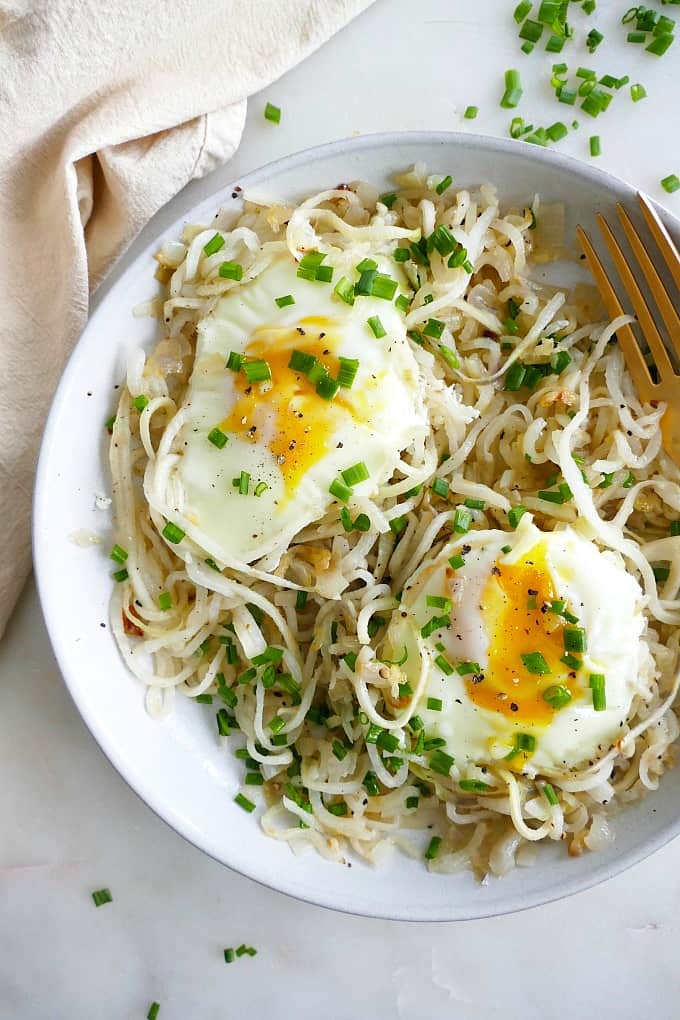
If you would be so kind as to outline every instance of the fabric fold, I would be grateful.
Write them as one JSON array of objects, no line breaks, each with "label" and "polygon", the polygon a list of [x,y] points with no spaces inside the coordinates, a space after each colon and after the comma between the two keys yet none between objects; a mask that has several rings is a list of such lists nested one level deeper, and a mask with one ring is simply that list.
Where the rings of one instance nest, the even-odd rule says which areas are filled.
[{"label": "fabric fold", "polygon": [[0,0],[0,244],[0,305],[4,312],[0,385],[0,514],[6,524],[0,534],[0,635],[30,568],[30,503],[35,463],[47,409],[63,365],[87,319],[88,295],[146,222],[193,178],[202,176],[233,156],[242,135],[247,99],[322,45],[336,31],[371,4],[371,0],[149,0],[142,5],[125,0],[105,5],[96,0],[42,0],[26,10]]}]

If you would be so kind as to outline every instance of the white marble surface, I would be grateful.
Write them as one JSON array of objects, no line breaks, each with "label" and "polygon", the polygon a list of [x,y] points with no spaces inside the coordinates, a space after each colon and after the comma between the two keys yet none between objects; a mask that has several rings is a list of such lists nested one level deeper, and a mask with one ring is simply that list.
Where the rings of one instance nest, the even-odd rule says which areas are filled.
[{"label": "white marble surface", "polygon": [[[209,860],[164,825],[131,792],[100,753],[68,698],[50,651],[32,583],[22,598],[0,653],[0,1020],[116,1020],[145,1017],[151,1000],[161,1002],[160,1020],[307,1018],[399,1020],[533,1020],[596,1015],[601,1020],[646,1016],[671,1020],[680,1016],[677,950],[680,895],[677,842],[613,881],[564,902],[498,919],[454,925],[397,924],[353,918],[301,904],[257,886]],[[280,155],[335,138],[385,129],[460,129],[504,135],[511,115],[497,107],[504,67],[522,69],[526,96],[521,111],[537,124],[574,118],[571,109],[554,105],[545,79],[551,56],[519,54],[511,17],[513,0],[379,0],[373,8],[309,60],[252,101],[243,143],[231,166],[190,187],[149,226],[152,232],[228,180]],[[615,40],[624,38],[617,19],[624,5],[599,0],[598,23],[608,37],[594,60],[580,47],[565,59],[644,83],[650,98],[634,107],[624,89],[605,118],[582,127],[560,147],[585,158],[589,133],[602,136],[601,166],[641,186],[680,213],[680,196],[666,197],[658,186],[659,177],[680,170],[680,136],[668,128],[678,118],[677,47],[662,61]],[[225,967],[221,948],[243,942],[257,946],[258,955]],[[282,125],[274,127],[261,118],[267,98],[283,108]],[[114,902],[95,910],[89,892],[110,886]],[[461,115],[468,103],[480,106],[479,119],[465,123]]]}]

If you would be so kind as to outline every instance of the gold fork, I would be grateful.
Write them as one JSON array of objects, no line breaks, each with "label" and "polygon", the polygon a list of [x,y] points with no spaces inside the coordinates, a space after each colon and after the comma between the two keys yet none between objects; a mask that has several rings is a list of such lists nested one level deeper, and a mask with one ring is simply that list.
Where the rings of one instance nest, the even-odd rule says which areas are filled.
[{"label": "gold fork", "polygon": [[[619,328],[616,335],[639,397],[644,402],[667,402],[667,408],[661,423],[663,447],[675,463],[680,465],[680,377],[675,372],[666,346],[659,332],[653,315],[640,289],[632,269],[605,218],[599,213],[596,218],[613,261],[631,303],[656,368],[657,380],[653,380],[644,356],[630,325]],[[665,325],[672,350],[680,360],[680,317],[647,251],[643,241],[622,205],[617,203],[617,212],[631,248]],[[680,291],[680,253],[648,199],[638,192],[638,200],[645,220],[676,286]],[[608,313],[612,318],[626,314],[604,268],[583,228],[578,226],[576,232]]]}]

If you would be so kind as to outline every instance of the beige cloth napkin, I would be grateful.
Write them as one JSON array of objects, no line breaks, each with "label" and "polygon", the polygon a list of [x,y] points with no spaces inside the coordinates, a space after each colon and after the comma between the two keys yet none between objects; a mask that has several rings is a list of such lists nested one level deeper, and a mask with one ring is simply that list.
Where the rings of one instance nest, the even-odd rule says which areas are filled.
[{"label": "beige cloth napkin", "polygon": [[243,130],[247,98],[309,54],[369,4],[369,0],[0,0],[0,351],[0,636],[30,568],[30,507],[34,467],[46,412],[63,364],[87,319],[88,295],[147,220],[191,179],[202,175],[234,154]]}]

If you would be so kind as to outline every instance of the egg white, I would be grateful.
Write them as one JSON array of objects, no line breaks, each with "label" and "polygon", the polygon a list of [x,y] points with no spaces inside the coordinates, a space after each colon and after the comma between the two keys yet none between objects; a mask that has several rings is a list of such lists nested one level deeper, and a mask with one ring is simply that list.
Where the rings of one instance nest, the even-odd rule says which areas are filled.
[{"label": "egg white", "polygon": [[[199,325],[195,361],[183,407],[187,421],[182,433],[183,452],[168,472],[165,484],[166,516],[179,522],[193,540],[222,565],[248,564],[266,555],[282,553],[299,530],[324,515],[334,500],[328,488],[343,470],[361,461],[367,466],[371,478],[355,486],[355,499],[371,497],[392,475],[401,453],[428,430],[420,373],[406,336],[403,315],[390,300],[361,296],[351,308],[332,292],[340,273],[336,270],[331,285],[297,277],[297,263],[287,254],[280,256],[252,280],[232,289]],[[290,485],[281,465],[288,453],[275,455],[271,448],[281,431],[281,421],[267,418],[268,396],[277,383],[258,385],[258,440],[227,432],[229,442],[219,450],[207,438],[211,430],[228,419],[237,398],[234,373],[224,367],[231,352],[243,353],[259,329],[296,331],[300,324],[313,319],[331,324],[339,355],[360,361],[355,383],[329,403],[314,394],[316,423],[334,419],[316,462]],[[241,495],[231,482],[243,470],[251,476],[248,495]],[[366,323],[369,317],[379,315],[387,336],[377,340]],[[401,280],[400,268],[392,261],[377,257],[379,270]],[[304,351],[310,339],[310,327],[297,334],[295,346]],[[296,303],[280,308],[274,299],[291,294]],[[314,427],[310,426],[305,441],[314,442]],[[256,497],[256,483],[268,486]],[[340,403],[352,411],[345,414],[337,410]],[[162,474],[165,468],[160,462],[155,469]],[[324,334],[317,325],[315,339]]]},{"label": "egg white", "polygon": [[[536,738],[535,753],[517,755],[509,764],[514,770],[564,772],[579,767],[605,753],[624,733],[634,696],[645,688],[637,678],[652,668],[650,652],[641,638],[644,626],[641,589],[617,557],[602,551],[569,527],[543,534],[526,514],[516,532],[474,531],[446,546],[436,558],[419,569],[404,589],[400,611],[394,614],[387,640],[396,655],[405,646],[409,657],[402,667],[415,687],[420,671],[423,652],[428,662],[427,682],[415,710],[423,719],[427,736],[442,737],[460,772],[469,764],[489,764],[504,758],[513,749],[516,733],[529,733]],[[540,546],[545,549],[545,561],[555,593],[572,607],[587,635],[587,649],[577,675],[580,692],[568,705],[556,711],[548,725],[534,725],[472,702],[467,681],[456,670],[448,676],[435,664],[437,642],[445,647],[442,653],[454,667],[463,662],[477,662],[483,669],[488,665],[489,636],[480,601],[492,569],[506,568]],[[427,595],[439,595],[447,591],[452,599],[451,628],[443,627],[423,640],[419,631],[440,610],[427,606]],[[588,682],[590,673],[606,675],[606,710],[595,711]],[[561,675],[551,675],[548,682],[575,687],[566,664]],[[463,549],[465,566],[452,573],[448,559]],[[427,708],[428,697],[442,701],[441,712]]]}]

